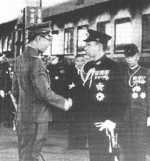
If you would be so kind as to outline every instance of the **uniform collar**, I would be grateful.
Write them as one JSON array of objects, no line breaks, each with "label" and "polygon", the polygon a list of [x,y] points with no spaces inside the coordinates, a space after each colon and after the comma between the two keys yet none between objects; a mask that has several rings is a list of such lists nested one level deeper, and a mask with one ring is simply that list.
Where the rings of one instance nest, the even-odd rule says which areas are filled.
[{"label": "uniform collar", "polygon": [[130,68],[129,66],[129,73],[131,74],[135,72],[139,67],[139,65],[138,65],[134,68]]},{"label": "uniform collar", "polygon": [[133,75],[132,74],[137,72],[139,70],[140,66],[139,65],[134,68],[133,69],[129,67],[128,71],[129,75]]},{"label": "uniform collar", "polygon": [[99,65],[103,62],[102,61],[106,59],[106,54],[103,55],[103,56],[95,61],[95,65]]},{"label": "uniform collar", "polygon": [[79,74],[81,73],[81,69],[79,69],[75,64],[75,67],[77,71],[78,75]]},{"label": "uniform collar", "polygon": [[31,46],[29,44],[26,48],[27,54],[31,57],[39,57],[39,53],[38,50]]}]

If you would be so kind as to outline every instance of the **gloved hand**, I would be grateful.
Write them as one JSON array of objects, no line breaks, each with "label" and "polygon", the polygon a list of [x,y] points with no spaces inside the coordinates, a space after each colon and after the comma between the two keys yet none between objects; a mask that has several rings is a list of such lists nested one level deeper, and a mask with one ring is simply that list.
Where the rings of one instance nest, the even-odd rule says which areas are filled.
[{"label": "gloved hand", "polygon": [[150,126],[150,117],[148,117],[147,120],[147,126]]},{"label": "gloved hand", "polygon": [[5,96],[5,92],[2,90],[0,90],[0,95],[3,99]]},{"label": "gloved hand", "polygon": [[116,126],[116,122],[115,124],[114,122],[109,120],[105,120],[104,122],[97,122],[96,121],[95,126],[99,128],[99,131],[104,131],[102,130],[106,129],[110,132],[112,137],[113,137],[114,133],[114,130]]}]

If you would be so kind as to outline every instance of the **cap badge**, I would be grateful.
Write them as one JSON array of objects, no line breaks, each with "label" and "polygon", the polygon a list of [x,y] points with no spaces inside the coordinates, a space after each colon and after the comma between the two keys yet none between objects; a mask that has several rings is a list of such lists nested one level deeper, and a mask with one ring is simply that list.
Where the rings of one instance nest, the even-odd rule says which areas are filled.
[{"label": "cap badge", "polygon": [[90,35],[88,31],[86,34],[86,38],[88,38]]}]

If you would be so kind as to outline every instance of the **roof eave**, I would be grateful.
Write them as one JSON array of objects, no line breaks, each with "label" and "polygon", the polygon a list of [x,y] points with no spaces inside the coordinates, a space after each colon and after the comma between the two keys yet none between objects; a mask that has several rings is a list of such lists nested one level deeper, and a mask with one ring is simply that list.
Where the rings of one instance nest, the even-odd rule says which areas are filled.
[{"label": "roof eave", "polygon": [[[62,9],[61,6],[62,5],[54,6],[56,7],[51,7],[44,9],[43,10],[43,18],[56,16],[62,14],[71,12],[81,9],[85,8],[99,4],[110,1],[111,0],[92,0],[90,4],[89,3],[85,3],[80,5],[75,5],[75,4],[71,6]],[[57,11],[55,12],[52,11],[56,8]],[[67,6],[67,3],[63,4],[65,5],[66,4]]]}]

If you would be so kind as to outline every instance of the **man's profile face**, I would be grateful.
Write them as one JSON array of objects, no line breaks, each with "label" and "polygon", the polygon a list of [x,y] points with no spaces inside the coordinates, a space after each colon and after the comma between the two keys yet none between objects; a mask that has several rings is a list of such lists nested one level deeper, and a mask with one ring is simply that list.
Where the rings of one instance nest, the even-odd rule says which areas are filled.
[{"label": "man's profile face", "polygon": [[87,42],[86,45],[85,49],[86,53],[89,57],[94,58],[97,53],[99,50],[99,43],[95,41],[89,41],[91,42]]},{"label": "man's profile face", "polygon": [[137,52],[134,56],[128,56],[130,57],[126,56],[125,58],[128,65],[128,66],[132,68],[133,67],[137,66],[138,65],[139,55]]},{"label": "man's profile face", "polygon": [[81,69],[85,62],[84,57],[80,56],[82,57],[79,57],[75,58],[75,65],[80,69]]},{"label": "man's profile face", "polygon": [[52,39],[52,38],[48,36],[50,35],[40,35],[38,41],[38,48],[41,52],[45,52],[50,44]]}]

